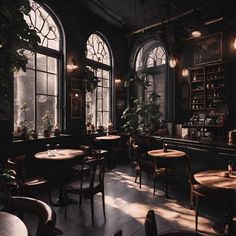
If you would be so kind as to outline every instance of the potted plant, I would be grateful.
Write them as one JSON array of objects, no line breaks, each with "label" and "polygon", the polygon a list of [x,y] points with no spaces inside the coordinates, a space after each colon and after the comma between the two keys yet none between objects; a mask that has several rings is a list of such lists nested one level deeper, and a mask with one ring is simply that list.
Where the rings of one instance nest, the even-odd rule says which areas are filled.
[{"label": "potted plant", "polygon": [[92,92],[98,87],[98,83],[100,82],[97,76],[95,76],[93,71],[90,68],[86,67],[85,66],[85,70],[83,76],[83,82],[82,82],[84,87],[87,92]]},{"label": "potted plant", "polygon": [[0,210],[3,210],[5,208],[5,204],[10,195],[10,193],[8,189],[7,184],[12,182],[15,181],[16,172],[14,170],[6,169],[5,170],[4,168],[0,170]]},{"label": "potted plant", "polygon": [[123,120],[124,118],[125,123],[123,127],[128,131],[129,131],[130,135],[135,138],[137,136],[141,134],[154,134],[156,131],[160,121],[159,121],[161,114],[159,110],[160,110],[160,106],[158,100],[160,97],[157,93],[153,92],[146,101],[141,101],[138,99],[134,100],[132,106],[124,110],[122,117]]},{"label": "potted plant", "polygon": [[42,118],[43,122],[43,126],[44,130],[43,131],[43,136],[46,137],[50,137],[51,135],[52,130],[53,126],[52,120],[51,120],[49,111],[47,111],[45,115]]}]

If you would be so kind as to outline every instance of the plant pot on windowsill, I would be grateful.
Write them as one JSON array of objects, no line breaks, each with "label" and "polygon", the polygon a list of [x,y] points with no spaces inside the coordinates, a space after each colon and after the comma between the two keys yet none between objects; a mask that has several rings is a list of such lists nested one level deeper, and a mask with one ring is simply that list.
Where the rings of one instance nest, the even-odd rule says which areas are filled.
[{"label": "plant pot on windowsill", "polygon": [[43,132],[43,136],[46,137],[51,137],[51,130],[44,130]]},{"label": "plant pot on windowsill", "polygon": [[56,128],[54,131],[54,135],[55,137],[59,137],[61,132],[60,133],[60,129]]}]

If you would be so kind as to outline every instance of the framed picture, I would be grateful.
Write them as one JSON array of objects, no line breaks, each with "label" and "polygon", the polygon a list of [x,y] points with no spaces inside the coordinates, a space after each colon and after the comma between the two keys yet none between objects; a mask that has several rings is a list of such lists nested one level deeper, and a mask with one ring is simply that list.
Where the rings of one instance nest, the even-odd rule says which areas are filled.
[{"label": "framed picture", "polygon": [[71,98],[71,118],[82,118],[82,110],[83,100],[81,94],[75,93],[77,94],[72,95]]},{"label": "framed picture", "polygon": [[71,77],[71,90],[79,90],[80,88],[80,80],[79,79],[75,77]]},{"label": "framed picture", "polygon": [[212,62],[222,61],[222,34],[221,32],[206,37],[200,38],[197,41],[196,39],[194,54],[194,64],[197,65]]}]

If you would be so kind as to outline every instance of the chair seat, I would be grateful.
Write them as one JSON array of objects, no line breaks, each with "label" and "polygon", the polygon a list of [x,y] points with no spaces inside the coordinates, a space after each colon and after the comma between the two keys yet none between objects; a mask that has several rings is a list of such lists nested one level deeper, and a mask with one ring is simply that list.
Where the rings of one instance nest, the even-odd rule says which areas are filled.
[{"label": "chair seat", "polygon": [[22,187],[27,187],[39,185],[46,184],[49,182],[47,180],[40,176],[34,176],[36,177],[28,178],[27,178],[23,180],[19,181]]}]

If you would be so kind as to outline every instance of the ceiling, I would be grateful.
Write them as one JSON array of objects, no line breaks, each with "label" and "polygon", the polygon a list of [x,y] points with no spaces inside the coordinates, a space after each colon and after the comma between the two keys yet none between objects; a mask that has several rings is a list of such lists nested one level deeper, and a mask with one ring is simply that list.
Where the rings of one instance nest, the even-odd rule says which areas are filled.
[{"label": "ceiling", "polygon": [[192,28],[196,26],[216,19],[229,17],[230,11],[234,15],[233,11],[234,7],[233,0],[228,0],[226,5],[224,1],[218,0],[153,0],[84,0],[79,0],[83,5],[90,10],[103,18],[111,24],[119,28],[127,33],[136,33],[145,27],[146,29],[172,22],[182,26],[185,28]]}]

